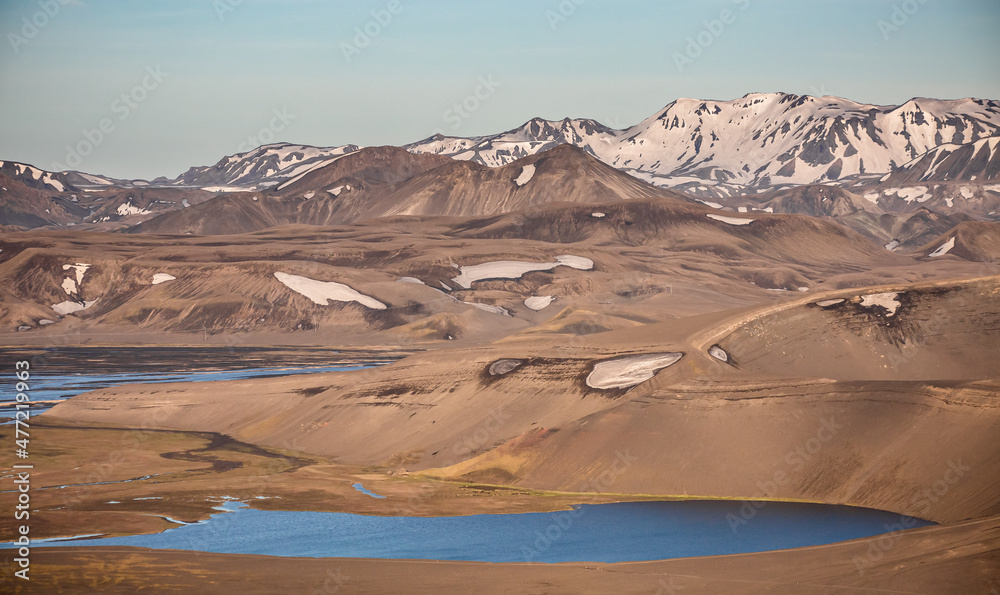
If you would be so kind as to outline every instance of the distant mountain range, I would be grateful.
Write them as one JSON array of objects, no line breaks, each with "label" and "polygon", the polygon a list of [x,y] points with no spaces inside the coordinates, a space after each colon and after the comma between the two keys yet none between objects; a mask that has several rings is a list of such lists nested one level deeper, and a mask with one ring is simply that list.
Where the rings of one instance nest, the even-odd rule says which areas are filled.
[{"label": "distant mountain range", "polygon": [[[913,215],[936,222],[932,231],[967,220],[1000,220],[1000,101],[976,99],[944,100],[917,98],[898,106],[866,105],[840,98],[754,93],[732,101],[679,99],[637,125],[618,131],[591,119],[532,120],[515,129],[494,135],[466,138],[435,136],[403,147],[368,150],[363,159],[333,165],[362,150],[359,146],[315,147],[278,142],[224,158],[214,165],[194,167],[174,179],[122,180],[80,172],[49,172],[17,162],[0,162],[0,225],[23,228],[74,225],[100,229],[130,226],[163,214],[201,203],[220,193],[267,193],[288,201],[319,192],[325,196],[294,212],[260,214],[255,223],[232,224],[241,229],[279,221],[313,221],[327,225],[392,214],[488,215],[534,206],[546,201],[592,202],[658,194],[637,181],[680,192],[678,196],[724,210],[790,212],[837,218],[860,231],[881,220],[879,238],[904,243],[922,240],[931,228],[905,241],[892,231]],[[587,174],[571,184],[548,165],[541,182],[522,189],[505,169],[518,161],[518,171],[533,164],[523,160],[563,145],[569,145],[610,167],[606,171],[576,157],[551,162]],[[610,181],[610,192],[597,189],[594,180]],[[632,183],[608,174],[611,167],[628,176]],[[838,186],[839,194],[808,188]],[[177,219],[193,221],[200,209]],[[217,222],[207,226],[225,228],[229,223]],[[195,234],[200,226],[184,226]],[[892,213],[893,222],[879,218]]]},{"label": "distant mountain range", "polygon": [[739,188],[768,188],[834,181],[861,175],[880,175],[892,172],[942,144],[961,145],[1000,135],[1000,102],[975,99],[946,101],[918,98],[899,106],[873,106],[838,98],[754,93],[733,101],[677,100],[649,118],[625,130],[613,130],[591,120],[531,121],[519,128],[496,135],[466,139],[437,136],[408,146],[411,151],[438,153],[495,167],[561,143],[577,145],[606,163],[655,184],[686,189],[719,186],[731,192]]},{"label": "distant mountain range", "polygon": [[[607,164],[659,186],[677,188],[704,195],[725,195],[751,190],[843,180],[859,176],[879,177],[897,170],[942,145],[965,145],[1000,135],[1000,101],[978,99],[942,100],[917,98],[898,106],[874,106],[834,97],[815,97],[776,93],[753,93],[732,101],[678,99],[644,121],[624,130],[616,130],[590,119],[547,120],[536,118],[517,128],[494,135],[466,138],[437,135],[405,146],[410,152],[438,154],[495,168],[563,144],[575,145]],[[225,158],[213,166],[193,168],[173,180],[158,178],[156,184],[234,187],[253,190],[273,187],[360,148],[355,145],[321,148],[280,143]]]}]

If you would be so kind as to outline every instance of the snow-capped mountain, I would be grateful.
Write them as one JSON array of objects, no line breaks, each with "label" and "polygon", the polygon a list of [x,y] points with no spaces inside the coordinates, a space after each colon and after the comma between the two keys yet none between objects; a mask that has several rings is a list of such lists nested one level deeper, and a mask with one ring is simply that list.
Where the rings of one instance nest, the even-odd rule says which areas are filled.
[{"label": "snow-capped mountain", "polygon": [[[437,154],[496,168],[566,143],[576,146],[610,165],[656,185],[678,189],[706,198],[794,185],[831,182],[864,175],[880,177],[942,145],[971,143],[1000,134],[1000,102],[976,99],[944,100],[917,98],[898,106],[875,106],[834,97],[801,96],[782,93],[755,93],[730,101],[678,99],[642,122],[620,131],[591,119],[531,120],[519,127],[499,134],[466,138],[438,135],[404,146],[410,152]],[[279,186],[359,149],[356,145],[321,147],[276,143],[224,158],[213,166],[194,167],[173,180],[157,178],[153,185],[194,186],[214,190],[260,190]]]},{"label": "snow-capped mountain", "polygon": [[24,163],[9,161],[0,161],[0,174],[19,181],[27,187],[42,191],[62,193],[73,189],[72,184],[67,178],[67,174],[49,172]]},{"label": "snow-capped mountain", "polygon": [[194,208],[177,210],[132,228],[134,232],[207,235],[245,233],[288,224],[332,226],[385,217],[412,216],[449,216],[453,217],[492,216],[515,211],[544,209],[552,203],[605,204],[655,199],[672,199],[679,204],[688,203],[685,196],[666,189],[656,188],[607,165],[578,148],[564,144],[552,150],[525,158],[502,167],[490,168],[476,163],[428,154],[416,154],[397,147],[369,147],[356,152],[284,185],[275,192],[243,192],[222,194]]},{"label": "snow-capped mountain", "polygon": [[564,119],[560,121],[549,121],[536,117],[520,127],[496,135],[470,138],[448,137],[439,134],[423,141],[406,146],[413,152],[445,155],[456,159],[472,161],[491,167],[501,167],[521,158],[548,150],[562,144],[574,145],[596,156],[602,147],[595,148],[592,143],[610,144],[621,133],[590,119]]},{"label": "snow-capped mountain", "polygon": [[944,144],[905,164],[886,179],[887,183],[913,183],[933,181],[959,181],[985,183],[1000,181],[1000,136],[979,140],[975,142],[963,144]]},{"label": "snow-capped mountain", "polygon": [[213,166],[193,167],[175,179],[158,178],[152,183],[163,185],[192,186],[219,191],[269,188],[303,175],[312,170],[328,164],[340,157],[358,150],[359,146],[351,145],[323,148],[285,143],[276,143],[261,146],[249,151],[225,157]]},{"label": "snow-capped mountain", "polygon": [[498,135],[465,139],[436,136],[407,146],[410,151],[437,153],[494,167],[504,165],[517,158],[550,148],[553,143],[566,142],[583,148],[606,163],[655,184],[708,194],[714,185],[727,194],[747,187],[752,189],[834,181],[861,174],[885,174],[945,143],[965,144],[1000,134],[1000,102],[976,99],[944,100],[917,98],[898,106],[873,106],[839,98],[755,93],[730,101],[678,99],[653,116],[625,130],[616,131],[591,120],[531,121],[519,128]]}]

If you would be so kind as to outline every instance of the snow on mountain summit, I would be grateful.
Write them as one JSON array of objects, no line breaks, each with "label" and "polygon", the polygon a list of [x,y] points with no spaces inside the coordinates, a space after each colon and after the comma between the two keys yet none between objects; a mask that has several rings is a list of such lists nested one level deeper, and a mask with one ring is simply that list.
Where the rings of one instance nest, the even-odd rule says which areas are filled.
[{"label": "snow on mountain summit", "polygon": [[223,189],[247,189],[272,187],[329,163],[344,155],[357,151],[359,147],[352,145],[324,148],[286,143],[273,143],[223,158],[213,166],[193,167],[169,183],[173,185]]},{"label": "snow on mountain summit", "polygon": [[836,97],[800,96],[782,93],[753,93],[731,101],[678,99],[645,120],[623,131],[614,130],[592,120],[530,121],[519,128],[493,136],[472,138],[436,137],[407,146],[413,152],[432,152],[497,167],[560,143],[574,144],[613,166],[660,185],[675,186],[685,183],[763,187],[827,182],[858,174],[887,173],[944,143],[964,144],[1000,134],[1000,102],[975,99],[945,100],[915,98],[899,106],[868,105]]}]

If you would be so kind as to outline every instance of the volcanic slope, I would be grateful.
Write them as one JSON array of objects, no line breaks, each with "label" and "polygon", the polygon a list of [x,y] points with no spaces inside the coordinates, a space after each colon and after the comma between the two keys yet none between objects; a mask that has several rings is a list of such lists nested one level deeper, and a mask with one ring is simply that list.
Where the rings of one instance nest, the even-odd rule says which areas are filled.
[{"label": "volcanic slope", "polygon": [[280,186],[272,194],[236,193],[221,196],[199,207],[168,214],[135,227],[133,232],[211,235],[249,232],[285,224],[338,225],[387,216],[470,216],[493,215],[525,208],[535,208],[553,202],[601,203],[659,197],[684,198],[679,194],[654,187],[603,164],[577,148],[566,145],[497,169],[434,155],[418,155],[393,147],[365,149],[339,159],[333,163]]},{"label": "volcanic slope", "polygon": [[892,250],[914,250],[968,218],[963,212],[945,210],[935,211],[923,208],[888,211],[881,207],[873,194],[862,189],[862,195],[840,187],[823,185],[807,185],[742,197],[745,202],[754,206],[742,210],[801,214],[828,219],[845,226]]},{"label": "volcanic slope", "polygon": [[204,235],[235,234],[292,224],[335,225],[350,222],[349,196],[364,199],[383,192],[382,188],[400,183],[418,173],[439,167],[451,159],[430,155],[416,155],[395,147],[374,147],[356,151],[290,179],[270,193],[248,191],[223,194],[199,206],[170,213],[134,227],[130,232],[167,233]]},{"label": "volcanic slope", "polygon": [[[400,466],[447,478],[552,490],[719,497],[796,499],[873,507],[945,522],[1000,514],[1000,478],[990,471],[1000,463],[997,369],[992,355],[1000,346],[1000,276],[974,281],[841,290],[726,312],[717,312],[578,337],[513,335],[495,344],[418,354],[386,367],[360,373],[268,380],[239,387],[244,406],[234,412],[228,385],[189,384],[115,388],[84,394],[57,406],[49,415],[58,419],[131,425],[147,418],[155,408],[164,428],[222,432],[247,442],[275,446],[295,432],[302,450],[335,457],[348,464]],[[668,354],[683,354],[680,360],[632,388],[592,388],[589,380],[597,366],[627,356]],[[953,486],[932,504],[919,497],[920,489],[946,477]]]},{"label": "volcanic slope", "polygon": [[995,274],[998,270],[1000,258],[1000,224],[985,222],[970,222],[962,223],[928,243],[917,252],[931,259],[939,258],[949,255],[966,260],[984,263],[982,269],[984,274]]},{"label": "volcanic slope", "polygon": [[[196,333],[292,333],[303,341],[325,341],[325,334],[336,329],[344,341],[442,340],[457,339],[480,341],[534,325],[577,303],[585,310],[606,301],[637,306],[648,298],[657,303],[691,298],[687,290],[713,293],[722,301],[778,298],[776,290],[805,291],[871,271],[892,270],[878,275],[902,280],[913,276],[917,260],[889,252],[839,225],[803,216],[759,214],[738,217],[688,202],[659,198],[583,206],[559,204],[492,217],[396,217],[331,228],[291,226],[249,234],[217,237],[55,232],[5,235],[0,246],[0,276],[5,280],[0,324],[10,330],[33,331],[40,341],[49,333],[64,333],[62,322],[91,332]],[[303,278],[291,284],[338,283],[389,307],[374,312],[365,300],[318,303],[281,280],[283,274]],[[628,315],[643,321],[673,315],[668,308]],[[86,263],[78,280],[68,270]],[[496,271],[468,277],[481,267]],[[174,278],[155,284],[158,275]],[[502,273],[513,266],[517,274]]]}]

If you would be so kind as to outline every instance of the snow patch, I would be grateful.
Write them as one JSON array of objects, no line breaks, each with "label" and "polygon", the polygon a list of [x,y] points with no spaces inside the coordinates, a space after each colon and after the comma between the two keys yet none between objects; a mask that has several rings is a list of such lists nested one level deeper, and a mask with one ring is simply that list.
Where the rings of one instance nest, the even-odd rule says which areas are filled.
[{"label": "snow patch", "polygon": [[153,276],[151,284],[156,285],[169,281],[175,280],[177,278],[169,274],[163,273],[157,273]]},{"label": "snow patch", "polygon": [[75,263],[70,265],[63,265],[63,271],[67,270],[74,269],[77,284],[82,284],[83,277],[86,272],[92,265],[85,263]]},{"label": "snow patch", "polygon": [[737,226],[748,225],[754,221],[754,219],[738,218],[719,215],[713,214],[707,214],[707,218],[708,217],[714,220]]},{"label": "snow patch", "polygon": [[638,385],[652,378],[660,370],[674,364],[683,357],[683,353],[675,352],[630,356],[597,363],[585,381],[589,387],[602,390],[626,388]]},{"label": "snow patch", "polygon": [[356,302],[369,309],[384,310],[387,306],[371,297],[363,294],[346,285],[335,282],[325,282],[311,279],[306,277],[279,272],[273,274],[279,281],[290,289],[308,298],[318,305],[329,305],[329,300],[347,302]]},{"label": "snow patch", "polygon": [[130,200],[118,206],[116,213],[120,216],[139,215],[150,214],[151,211],[134,206]]},{"label": "snow patch", "polygon": [[204,186],[202,190],[213,193],[233,193],[237,192],[250,191],[254,189],[253,187],[233,186]]},{"label": "snow patch", "polygon": [[606,217],[606,214],[602,212],[593,212],[592,214],[591,212],[591,217],[600,219]]},{"label": "snow patch", "polygon": [[535,172],[535,164],[530,164],[523,167],[518,177],[513,181],[517,186],[521,187],[528,183],[532,179]]},{"label": "snow patch", "polygon": [[556,262],[536,263],[520,261],[497,261],[484,263],[477,265],[459,267],[461,274],[451,279],[460,286],[466,289],[471,289],[472,283],[486,279],[517,279],[529,272],[549,270],[562,265],[581,270],[591,270],[594,265],[593,261],[587,258],[570,255],[561,255],[556,257]]},{"label": "snow patch", "polygon": [[113,183],[109,180],[99,177],[87,174],[80,172],[77,173],[86,180],[96,185],[112,185]]},{"label": "snow patch", "polygon": [[713,345],[708,351],[709,355],[718,360],[724,362],[729,363],[729,356],[727,352],[718,345]]},{"label": "snow patch", "polygon": [[929,257],[939,257],[944,255],[948,253],[955,245],[956,239],[957,238],[953,237],[946,242],[933,252],[929,254]]},{"label": "snow patch", "polygon": [[555,297],[553,296],[533,296],[524,300],[525,306],[534,311],[539,311],[549,306],[554,301]]},{"label": "snow patch", "polygon": [[864,295],[862,297],[861,307],[871,308],[878,306],[887,310],[887,316],[894,316],[901,304],[898,300],[898,293],[884,293]]},{"label": "snow patch", "polygon": [[715,209],[720,209],[725,208],[721,204],[713,202],[700,199],[696,199],[698,203],[699,202],[705,205]]},{"label": "snow patch", "polygon": [[499,376],[507,374],[515,370],[524,364],[526,360],[512,359],[501,359],[492,363],[489,369],[489,374],[492,376]]},{"label": "snow patch", "polygon": [[72,301],[65,301],[51,306],[52,309],[61,315],[65,315],[84,310],[89,308],[98,300],[94,300],[90,301],[86,301],[83,303]]},{"label": "snow patch", "polygon": [[891,189],[887,192],[893,192],[900,198],[909,203],[914,201],[921,203],[926,201],[931,198],[931,195],[927,194],[929,188],[921,186],[898,189]]},{"label": "snow patch", "polygon": [[306,200],[311,199],[315,196],[315,191],[309,191],[302,195]]},{"label": "snow patch", "polygon": [[884,245],[885,250],[894,251],[898,246],[899,248],[900,243],[899,241],[894,239],[890,242]]},{"label": "snow patch", "polygon": [[396,280],[400,282],[412,283],[416,284],[425,285],[423,281],[417,278],[413,277],[403,277]]},{"label": "snow patch", "polygon": [[511,315],[506,309],[498,306],[487,304],[472,302],[462,302],[465,304],[471,306],[489,313],[502,315],[510,317]]},{"label": "snow patch", "polygon": [[65,186],[58,180],[53,177],[51,173],[46,173],[42,181],[59,192],[65,192],[66,190]]},{"label": "snow patch", "polygon": [[876,205],[880,196],[881,195],[877,192],[864,193],[863,198]]}]

